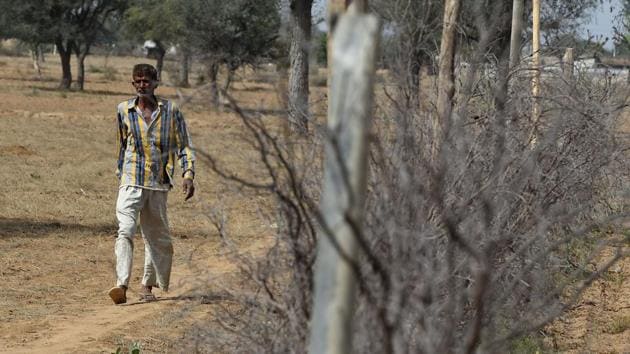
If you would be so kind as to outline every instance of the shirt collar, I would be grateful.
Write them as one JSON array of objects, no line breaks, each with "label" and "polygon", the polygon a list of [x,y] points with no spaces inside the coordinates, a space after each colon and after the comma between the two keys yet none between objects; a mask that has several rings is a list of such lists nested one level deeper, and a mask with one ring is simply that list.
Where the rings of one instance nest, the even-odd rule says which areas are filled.
[{"label": "shirt collar", "polygon": [[[137,105],[138,98],[137,96],[128,100],[127,105],[128,110],[134,109]],[[156,100],[158,103],[158,108],[160,108],[162,107],[164,103],[163,101],[159,96],[155,95]]]}]

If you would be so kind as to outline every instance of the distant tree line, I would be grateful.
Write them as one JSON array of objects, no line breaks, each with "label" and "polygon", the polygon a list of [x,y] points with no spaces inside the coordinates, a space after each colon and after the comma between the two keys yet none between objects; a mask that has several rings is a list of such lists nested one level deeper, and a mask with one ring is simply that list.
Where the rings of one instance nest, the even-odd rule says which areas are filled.
[{"label": "distant tree line", "polygon": [[[79,67],[77,71],[76,88],[83,90],[85,78],[84,62],[91,49],[99,45],[111,45],[125,39],[141,43],[146,40],[152,40],[156,45],[158,72],[162,71],[166,49],[172,46],[178,48],[183,64],[189,63],[191,56],[195,55],[207,66],[210,80],[216,80],[217,67],[224,65],[230,74],[243,65],[254,65],[261,59],[269,59],[277,55],[275,42],[279,35],[280,16],[278,0],[240,0],[228,1],[206,0],[164,0],[135,0],[131,1],[117,0],[27,0],[19,2],[0,0],[0,5],[6,10],[0,16],[0,37],[18,39],[29,45],[35,52],[40,45],[54,44],[61,60],[62,76],[59,87],[63,89],[70,89],[73,82],[70,60],[72,54],[76,55]],[[188,85],[188,71],[185,65],[179,84]]]},{"label": "distant tree line", "polygon": [[[26,0],[20,1],[0,0],[3,10],[0,16],[0,38],[15,38],[25,43],[36,53],[42,45],[54,45],[61,61],[62,75],[59,85],[61,89],[69,89],[75,79],[77,89],[83,89],[85,80],[84,61],[95,46],[113,45],[124,40],[140,43],[151,39],[156,45],[156,66],[161,74],[167,48],[177,47],[180,77],[175,82],[183,86],[189,86],[189,65],[193,56],[205,66],[215,104],[218,96],[217,76],[220,67],[225,67],[229,73],[225,83],[228,87],[235,70],[244,65],[255,65],[262,60],[288,62],[288,114],[293,127],[302,132],[308,130],[309,62],[313,60],[324,64],[326,60],[326,35],[313,36],[313,0],[235,0],[231,1],[211,0],[131,0]],[[369,3],[370,9],[380,17],[384,24],[384,50],[380,65],[390,68],[407,82],[405,91],[411,101],[417,100],[421,69],[434,67],[441,34],[441,19],[444,3],[440,0],[398,1],[374,0]],[[545,6],[542,21],[545,42],[552,46],[576,46],[580,22],[601,2],[597,0],[559,0]],[[496,35],[490,48],[495,57],[499,57],[509,44],[511,1],[491,0],[465,1],[460,16],[459,42],[462,54],[480,40],[473,18],[472,13],[491,14],[499,7],[505,18],[494,31]],[[621,26],[616,41],[621,48],[627,39],[627,21],[630,5],[624,0],[626,27]],[[78,64],[76,79],[71,75],[70,58],[74,53]],[[531,0],[526,0],[525,8],[530,10]],[[527,10],[522,16],[529,18]]]}]

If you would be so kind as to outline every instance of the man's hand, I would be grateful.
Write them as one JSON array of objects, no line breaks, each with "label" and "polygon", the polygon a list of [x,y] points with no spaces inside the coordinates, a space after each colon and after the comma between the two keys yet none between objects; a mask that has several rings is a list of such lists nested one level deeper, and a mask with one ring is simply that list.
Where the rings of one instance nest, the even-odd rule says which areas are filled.
[{"label": "man's hand", "polygon": [[191,179],[184,179],[183,182],[183,192],[185,196],[185,201],[186,201],[191,198],[194,194],[195,189],[193,180]]}]

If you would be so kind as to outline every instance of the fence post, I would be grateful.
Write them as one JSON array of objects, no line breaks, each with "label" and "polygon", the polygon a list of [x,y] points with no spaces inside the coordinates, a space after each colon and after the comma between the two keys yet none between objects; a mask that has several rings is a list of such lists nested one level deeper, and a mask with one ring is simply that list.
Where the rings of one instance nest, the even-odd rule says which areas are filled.
[{"label": "fence post", "polygon": [[532,17],[533,21],[532,26],[532,61],[531,65],[532,71],[532,122],[533,126],[529,144],[532,147],[536,145],[537,141],[539,119],[540,117],[540,102],[539,98],[540,92],[540,79],[541,75],[540,56],[540,5],[541,0],[532,0]]},{"label": "fence post", "polygon": [[565,53],[563,57],[562,63],[562,67],[564,78],[567,82],[568,82],[572,81],[574,72],[574,55],[573,48],[566,48]]},{"label": "fence post", "polygon": [[339,18],[333,41],[328,119],[328,134],[325,145],[324,182],[320,207],[322,216],[322,224],[318,237],[318,246],[314,280],[314,296],[309,349],[309,353],[351,353],[351,321],[354,310],[356,287],[356,270],[358,250],[357,231],[362,223],[362,212],[365,192],[368,137],[372,108],[374,74],[379,34],[379,24],[375,16],[359,13],[352,4],[346,13]]},{"label": "fence post", "polygon": [[524,0],[513,0],[513,6],[512,23],[511,30],[510,53],[510,65],[509,69],[512,70],[518,66],[520,59],[521,43],[521,39],[523,23],[523,6]]}]

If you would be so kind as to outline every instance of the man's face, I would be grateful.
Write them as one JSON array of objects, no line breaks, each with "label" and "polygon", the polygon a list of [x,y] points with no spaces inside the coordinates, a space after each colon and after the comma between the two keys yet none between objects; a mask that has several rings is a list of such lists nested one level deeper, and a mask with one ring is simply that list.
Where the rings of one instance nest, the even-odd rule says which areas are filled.
[{"label": "man's face", "polygon": [[158,81],[149,77],[143,76],[138,76],[134,75],[133,78],[132,84],[134,87],[138,96],[150,97],[154,95],[154,92],[158,85]]}]

